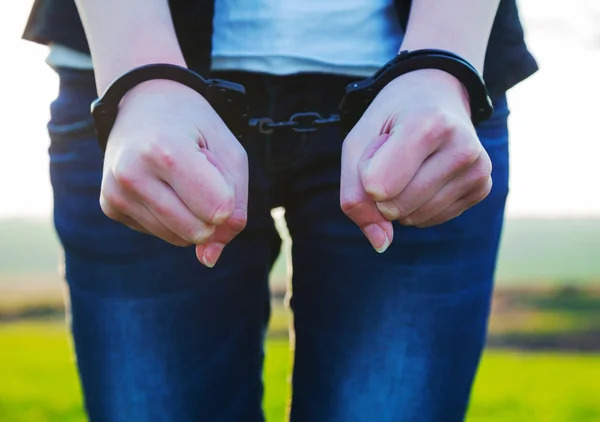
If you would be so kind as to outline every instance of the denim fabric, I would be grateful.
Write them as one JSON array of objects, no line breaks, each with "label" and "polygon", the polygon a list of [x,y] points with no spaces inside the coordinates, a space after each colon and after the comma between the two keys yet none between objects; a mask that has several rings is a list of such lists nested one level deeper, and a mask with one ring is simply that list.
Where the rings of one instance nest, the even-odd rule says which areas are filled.
[{"label": "denim fabric", "polygon": [[[70,292],[73,336],[88,414],[92,422],[192,421],[249,422],[265,420],[261,411],[263,343],[269,315],[268,274],[281,245],[270,214],[271,207],[283,206],[293,242],[293,308],[296,344],[291,417],[292,422],[449,422],[462,421],[485,337],[496,256],[508,187],[508,111],[505,97],[495,100],[495,116],[478,127],[478,133],[493,162],[494,189],[486,200],[452,221],[434,228],[418,229],[396,225],[394,242],[385,254],[377,254],[354,224],[341,211],[339,203],[340,156],[342,140],[333,126],[310,134],[282,133],[249,137],[243,142],[250,159],[249,226],[226,249],[216,268],[208,269],[197,263],[193,248],[177,248],[155,238],[131,230],[103,216],[98,203],[103,158],[94,138],[88,103],[96,97],[92,72],[59,69],[61,83],[58,97],[51,106],[50,170],[55,202],[55,225],[65,250],[66,276]],[[327,75],[302,75],[279,77],[254,74],[230,73],[218,75],[247,85],[253,116],[270,115],[278,120],[300,111],[336,112],[343,90],[350,78]]]}]

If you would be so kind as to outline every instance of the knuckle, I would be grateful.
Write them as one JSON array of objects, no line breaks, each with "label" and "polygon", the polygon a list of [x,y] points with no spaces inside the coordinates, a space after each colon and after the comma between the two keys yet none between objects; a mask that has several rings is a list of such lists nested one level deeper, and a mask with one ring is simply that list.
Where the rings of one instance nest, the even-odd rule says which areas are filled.
[{"label": "knuckle", "polygon": [[481,147],[475,144],[476,145],[463,147],[453,153],[450,166],[451,170],[454,174],[462,171],[466,169],[471,167],[478,159],[481,153]]},{"label": "knuckle", "polygon": [[491,161],[484,151],[480,156],[475,166],[473,166],[472,174],[474,184],[479,187],[487,185],[491,179],[492,167]]},{"label": "knuckle", "polygon": [[424,131],[425,138],[432,140],[438,139],[441,137],[447,137],[452,135],[456,131],[457,125],[455,119],[447,112],[439,108],[432,108],[423,112],[421,119],[422,119],[420,124]]},{"label": "knuckle", "polygon": [[359,177],[365,192],[372,199],[376,202],[386,202],[392,200],[396,195],[392,192],[396,189],[391,185],[395,182],[388,177],[386,177],[386,168],[381,168],[384,166],[375,166],[371,165],[367,168],[360,166],[359,169]]},{"label": "knuckle", "polygon": [[375,181],[368,177],[367,177],[363,184],[366,192],[374,201],[379,202],[384,202],[393,199],[393,194],[389,192],[393,190],[384,182]]},{"label": "knuckle", "polygon": [[492,172],[493,168],[493,166],[491,160],[489,156],[485,150],[482,150],[482,154],[480,156],[482,162],[481,166],[483,171],[485,175],[490,176]]},{"label": "knuckle", "polygon": [[488,177],[488,178],[483,188],[482,189],[482,199],[486,197],[491,193],[493,186],[493,181],[491,177]]},{"label": "knuckle", "polygon": [[117,167],[113,172],[114,179],[124,190],[131,191],[135,191],[138,186],[138,177],[135,172],[130,169],[126,168],[121,168]]},{"label": "knuckle", "polygon": [[228,224],[231,230],[236,233],[240,233],[243,229],[244,230],[247,224],[247,216],[246,214],[238,216],[235,216],[229,219]]},{"label": "knuckle", "polygon": [[352,215],[355,211],[355,210],[359,209],[362,203],[362,202],[356,199],[342,199],[340,203],[342,211],[348,216]]},{"label": "knuckle", "polygon": [[175,166],[176,161],[175,154],[171,150],[167,148],[162,144],[155,142],[150,142],[142,149],[141,154],[142,160],[149,164],[160,167],[158,168],[170,169]]},{"label": "knuckle", "polygon": [[175,210],[173,210],[169,203],[160,201],[155,201],[151,203],[152,212],[159,215],[166,220],[175,221],[177,220],[177,214]]},{"label": "knuckle", "polygon": [[488,176],[483,185],[476,190],[473,194],[468,197],[466,202],[469,207],[475,205],[483,200],[488,196],[491,191],[492,187],[492,179]]},{"label": "knuckle", "polygon": [[149,164],[153,163],[155,151],[161,147],[154,142],[150,141],[143,144],[139,146],[139,154],[140,160],[144,163]]},{"label": "knuckle", "polygon": [[115,208],[114,201],[112,200],[104,194],[102,194],[99,201],[101,210],[105,215],[111,219],[119,221],[118,220],[120,216],[122,214]]},{"label": "knuckle", "polygon": [[428,127],[424,128],[415,127],[411,132],[418,134],[419,132],[423,132],[421,135],[414,138],[415,142],[418,142],[418,146],[424,148],[429,151],[434,151],[439,147],[440,143],[440,137],[436,134]]},{"label": "knuckle", "polygon": [[101,206],[105,209],[112,213],[126,213],[129,208],[129,203],[125,197],[115,192],[109,192],[103,192],[101,198]]}]

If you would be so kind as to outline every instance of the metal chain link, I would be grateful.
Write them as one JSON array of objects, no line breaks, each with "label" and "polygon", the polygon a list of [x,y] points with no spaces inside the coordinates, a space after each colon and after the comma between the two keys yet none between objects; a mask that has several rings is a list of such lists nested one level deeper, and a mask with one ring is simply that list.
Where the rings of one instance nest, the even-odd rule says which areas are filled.
[{"label": "metal chain link", "polygon": [[340,116],[336,114],[325,117],[316,112],[304,112],[302,113],[297,113],[292,115],[289,120],[285,121],[276,122],[270,118],[266,117],[260,118],[253,118],[249,119],[249,127],[257,129],[260,134],[272,134],[275,130],[282,129],[290,129],[293,131],[301,133],[313,132],[322,127],[339,124],[340,120]]}]

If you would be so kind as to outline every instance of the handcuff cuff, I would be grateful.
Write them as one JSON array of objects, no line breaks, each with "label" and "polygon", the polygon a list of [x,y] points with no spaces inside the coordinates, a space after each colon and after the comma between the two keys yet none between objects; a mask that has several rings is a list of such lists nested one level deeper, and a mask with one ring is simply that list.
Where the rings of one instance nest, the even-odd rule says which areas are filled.
[{"label": "handcuff cuff", "polygon": [[411,51],[402,51],[370,77],[348,84],[339,107],[340,113],[325,117],[316,112],[295,113],[288,121],[275,122],[269,117],[253,118],[249,117],[249,110],[244,85],[220,79],[205,79],[197,73],[187,68],[169,64],[152,64],[139,67],[127,72],[112,82],[101,96],[92,102],[91,111],[94,121],[98,143],[101,149],[105,151],[109,136],[118,114],[119,104],[126,93],[140,83],[158,79],[176,81],[194,90],[206,99],[233,134],[240,140],[253,129],[264,134],[269,134],[278,129],[288,128],[296,132],[311,132],[328,125],[339,125],[341,134],[345,137],[359,120],[380,91],[390,82],[401,75],[420,69],[436,69],[444,71],[455,77],[461,82],[468,94],[472,121],[476,125],[488,119],[493,114],[493,108],[484,80],[477,70],[468,61],[453,53],[443,50],[426,49]]}]

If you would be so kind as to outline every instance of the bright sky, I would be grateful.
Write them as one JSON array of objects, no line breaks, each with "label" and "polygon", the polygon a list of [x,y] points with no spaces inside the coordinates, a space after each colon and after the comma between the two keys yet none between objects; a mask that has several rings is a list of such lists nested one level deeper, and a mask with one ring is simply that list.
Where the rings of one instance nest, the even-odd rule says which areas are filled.
[{"label": "bright sky", "polygon": [[[509,98],[511,109],[511,157],[512,175],[509,214],[549,216],[566,215],[600,215],[600,135],[598,129],[600,118],[600,37],[600,3],[596,0],[578,0],[570,2],[567,11],[563,0],[522,0],[521,15],[525,20],[529,44],[543,70],[511,91]],[[0,72],[0,216],[17,215],[47,215],[51,213],[52,201],[48,172],[47,146],[49,141],[45,130],[49,104],[57,92],[57,79],[44,62],[45,48],[19,40],[32,0],[18,2],[0,2],[0,51],[2,55],[2,66]]]}]

